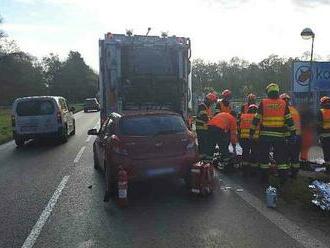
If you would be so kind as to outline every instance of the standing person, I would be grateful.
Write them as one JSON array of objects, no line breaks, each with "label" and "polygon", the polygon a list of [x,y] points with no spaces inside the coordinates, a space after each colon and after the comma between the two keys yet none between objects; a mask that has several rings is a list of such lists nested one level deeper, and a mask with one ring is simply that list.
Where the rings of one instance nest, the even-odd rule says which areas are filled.
[{"label": "standing person", "polygon": [[327,167],[327,172],[329,172],[330,170],[330,97],[325,96],[320,99],[320,104],[319,123],[319,133],[321,144],[323,151],[324,155],[324,159]]},{"label": "standing person", "polygon": [[255,174],[257,167],[257,140],[259,136],[259,129],[254,133],[253,140],[249,140],[249,133],[252,126],[252,122],[259,106],[252,104],[248,108],[248,113],[242,113],[240,117],[239,124],[239,142],[242,149],[242,161],[243,171],[244,175],[248,175]]},{"label": "standing person", "polygon": [[237,134],[237,124],[236,113],[232,111],[231,113],[222,112],[215,115],[208,123],[209,142],[209,146],[208,155],[211,156],[215,153],[215,145],[218,144],[220,152],[222,156],[224,163],[228,163],[230,159],[229,144],[231,143],[233,147],[234,153],[236,152]]},{"label": "standing person", "polygon": [[230,105],[230,100],[232,96],[232,94],[230,90],[227,89],[223,91],[221,95],[223,97],[217,101],[216,108],[216,112],[215,114],[223,112],[229,113],[233,110],[232,109]]},{"label": "standing person", "polygon": [[198,109],[197,117],[196,118],[196,131],[197,135],[199,152],[201,156],[205,156],[207,154],[208,144],[208,128],[207,124],[210,119],[213,115],[212,108],[211,110],[211,105],[215,103],[217,99],[216,95],[212,93],[208,93],[210,94],[207,94],[203,102],[199,104]]},{"label": "standing person", "polygon": [[290,101],[291,97],[286,93],[284,93],[280,95],[281,100],[282,99],[288,104],[289,108],[294,124],[296,131],[296,136],[297,138],[292,140],[288,139],[290,136],[290,132],[288,129],[286,134],[287,142],[287,148],[288,156],[287,160],[291,167],[292,177],[295,178],[300,168],[300,164],[299,157],[301,149],[301,118],[299,113],[295,107],[290,104]]},{"label": "standing person", "polygon": [[247,102],[241,106],[241,114],[244,114],[248,113],[248,109],[250,105],[255,104],[256,104],[256,95],[255,95],[251,93],[247,96]]},{"label": "standing person", "polygon": [[287,104],[285,101],[279,98],[279,85],[272,83],[266,87],[267,98],[263,99],[259,105],[257,113],[254,118],[252,126],[250,130],[250,140],[253,140],[253,136],[255,133],[257,126],[260,125],[259,152],[261,174],[264,181],[268,181],[269,171],[269,155],[271,147],[273,148],[274,158],[277,164],[282,183],[284,183],[288,175],[288,172],[290,168],[287,162],[286,157],[287,153],[285,143],[285,134],[288,128],[290,132],[290,140],[294,141],[296,137],[294,124]]}]

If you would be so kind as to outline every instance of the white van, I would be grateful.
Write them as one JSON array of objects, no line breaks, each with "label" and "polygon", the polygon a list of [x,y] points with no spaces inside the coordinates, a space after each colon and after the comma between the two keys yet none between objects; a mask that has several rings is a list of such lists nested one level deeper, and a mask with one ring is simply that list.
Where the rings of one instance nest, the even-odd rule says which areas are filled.
[{"label": "white van", "polygon": [[55,138],[59,139],[63,142],[67,141],[69,135],[75,135],[75,120],[73,116],[74,107],[69,108],[66,99],[62,97],[48,96],[35,96],[33,97],[25,97],[16,99],[12,108],[12,120],[13,136],[17,146],[23,146],[26,140],[36,138]]}]

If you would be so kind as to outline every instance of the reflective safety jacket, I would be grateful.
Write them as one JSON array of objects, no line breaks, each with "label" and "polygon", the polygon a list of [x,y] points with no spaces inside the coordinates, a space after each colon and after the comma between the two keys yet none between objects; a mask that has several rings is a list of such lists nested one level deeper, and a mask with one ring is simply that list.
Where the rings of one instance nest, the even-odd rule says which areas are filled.
[{"label": "reflective safety jacket", "polygon": [[207,130],[208,128],[207,123],[209,120],[213,115],[211,108],[206,105],[205,103],[201,103],[198,107],[198,111],[196,119],[196,130]]},{"label": "reflective safety jacket", "polygon": [[320,127],[319,129],[320,137],[330,137],[330,109],[326,109],[324,108],[320,110]]},{"label": "reflective safety jacket", "polygon": [[[289,110],[291,114],[294,124],[296,131],[296,135],[301,135],[301,118],[299,113],[295,107],[293,106],[289,106]],[[291,131],[287,130],[286,136],[290,136],[290,132]]]},{"label": "reflective safety jacket", "polygon": [[[240,116],[239,127],[239,137],[242,139],[249,139],[249,135],[252,124],[255,114],[251,113],[245,113]],[[259,129],[257,128],[254,134],[253,138],[256,139],[259,137]]]},{"label": "reflective safety jacket", "polygon": [[230,132],[230,140],[232,144],[236,144],[237,142],[237,121],[235,117],[228,113],[223,112],[217,114],[208,122],[208,126],[214,126],[224,131],[225,132]]},{"label": "reflective safety jacket", "polygon": [[231,106],[229,105],[231,104],[226,105],[222,100],[219,100],[216,105],[216,114],[218,113],[227,112],[225,113],[230,113],[232,110]]},{"label": "reflective safety jacket", "polygon": [[287,130],[290,132],[290,135],[295,134],[295,128],[290,111],[287,104],[284,100],[278,98],[276,99],[267,98],[263,99],[259,105],[258,110],[253,120],[252,126],[250,130],[250,135],[254,134],[257,126],[260,124],[260,137],[279,138],[283,138],[286,136]]}]

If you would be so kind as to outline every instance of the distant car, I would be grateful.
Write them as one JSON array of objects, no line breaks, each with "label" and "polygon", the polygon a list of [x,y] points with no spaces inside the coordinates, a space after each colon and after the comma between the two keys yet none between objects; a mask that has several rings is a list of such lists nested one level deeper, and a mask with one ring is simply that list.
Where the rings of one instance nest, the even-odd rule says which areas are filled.
[{"label": "distant car", "polygon": [[73,116],[74,109],[73,107],[69,108],[66,99],[62,97],[48,96],[35,96],[33,97],[25,97],[16,99],[12,108],[12,119],[13,137],[17,146],[19,147],[24,145],[25,141],[34,138],[57,138],[66,143],[69,135],[75,135],[75,120]]},{"label": "distant car", "polygon": [[98,135],[93,145],[94,159],[94,165],[95,169],[101,169],[105,172],[106,178],[107,191],[112,195],[116,195],[117,189],[117,178],[118,168],[121,164],[127,172],[129,181],[139,181],[148,178],[174,175],[188,179],[191,166],[198,158],[197,146],[193,133],[189,131],[184,121],[180,115],[170,112],[140,112],[136,113],[129,113],[122,115],[112,113],[108,119],[104,122],[99,131],[92,129],[88,131],[88,135]]},{"label": "distant car", "polygon": [[86,100],[85,98],[84,105],[84,111],[85,113],[91,111],[100,111],[100,105],[96,98],[87,98]]}]

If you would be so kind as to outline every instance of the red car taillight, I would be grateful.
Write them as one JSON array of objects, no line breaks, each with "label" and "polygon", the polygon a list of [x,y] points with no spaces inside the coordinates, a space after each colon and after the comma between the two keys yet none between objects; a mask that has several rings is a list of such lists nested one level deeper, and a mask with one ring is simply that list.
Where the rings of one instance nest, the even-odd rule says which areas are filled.
[{"label": "red car taillight", "polygon": [[12,127],[15,127],[16,123],[16,119],[14,115],[11,116]]},{"label": "red car taillight", "polygon": [[127,156],[128,154],[128,153],[124,146],[118,137],[119,136],[113,135],[111,137],[111,150],[115,153],[119,155],[122,155]]},{"label": "red car taillight", "polygon": [[57,121],[58,123],[62,123],[62,117],[61,112],[57,112]]}]

